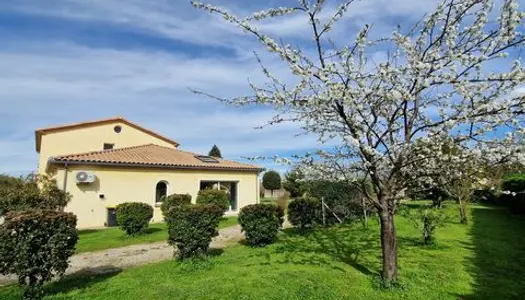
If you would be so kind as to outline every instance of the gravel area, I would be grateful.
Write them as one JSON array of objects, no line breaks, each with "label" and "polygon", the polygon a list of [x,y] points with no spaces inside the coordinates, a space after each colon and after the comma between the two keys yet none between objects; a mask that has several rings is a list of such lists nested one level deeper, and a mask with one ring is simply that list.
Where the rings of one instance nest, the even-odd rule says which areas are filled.
[{"label": "gravel area", "polygon": [[[147,264],[172,259],[174,256],[174,248],[165,242],[142,244],[93,252],[89,252],[75,255],[71,257],[69,267],[66,271],[66,275],[79,274],[98,274],[114,272],[125,268]],[[219,229],[219,235],[212,240],[210,248],[224,248],[227,244],[239,241],[243,238],[240,225]],[[16,283],[16,276],[4,276],[0,275],[0,286],[9,284]]]}]

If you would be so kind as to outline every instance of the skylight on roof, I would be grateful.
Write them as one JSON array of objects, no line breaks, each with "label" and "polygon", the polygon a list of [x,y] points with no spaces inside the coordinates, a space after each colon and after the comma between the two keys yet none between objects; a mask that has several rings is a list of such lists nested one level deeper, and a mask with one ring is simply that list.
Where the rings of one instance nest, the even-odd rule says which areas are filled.
[{"label": "skylight on roof", "polygon": [[219,163],[219,161],[213,157],[209,156],[199,155],[195,155],[195,159],[196,158],[203,162],[208,163]]}]

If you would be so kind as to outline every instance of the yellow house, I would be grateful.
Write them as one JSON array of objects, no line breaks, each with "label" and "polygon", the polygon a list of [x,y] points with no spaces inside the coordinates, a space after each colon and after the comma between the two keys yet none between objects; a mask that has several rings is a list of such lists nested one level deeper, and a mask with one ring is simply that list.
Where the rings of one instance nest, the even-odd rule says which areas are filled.
[{"label": "yellow house", "polygon": [[58,186],[69,193],[73,197],[65,210],[77,215],[79,228],[107,226],[115,226],[115,205],[125,202],[144,202],[154,207],[153,222],[163,221],[160,206],[163,196],[175,193],[189,193],[194,203],[199,190],[209,188],[226,190],[230,198],[230,209],[226,214],[235,214],[245,205],[259,203],[258,176],[262,169],[258,166],[196,154],[178,149],[179,144],[175,141],[144,128],[121,117],[107,119],[39,129],[35,131],[36,150],[39,154],[39,173],[49,175],[56,179]]}]

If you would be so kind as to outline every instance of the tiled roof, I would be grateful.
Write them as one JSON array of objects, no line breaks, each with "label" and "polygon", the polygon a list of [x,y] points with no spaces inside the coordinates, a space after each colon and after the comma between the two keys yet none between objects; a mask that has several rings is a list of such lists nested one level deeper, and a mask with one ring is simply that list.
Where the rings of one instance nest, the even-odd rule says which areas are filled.
[{"label": "tiled roof", "polygon": [[100,151],[77,154],[64,155],[51,158],[49,164],[55,164],[70,163],[92,165],[107,165],[141,167],[147,167],[156,168],[154,167],[181,169],[221,169],[230,170],[259,171],[263,169],[259,166],[248,164],[217,158],[215,163],[210,163],[204,162],[194,156],[198,154],[153,144],[144,145]]},{"label": "tiled roof", "polygon": [[41,140],[42,135],[46,133],[72,129],[93,126],[103,124],[119,123],[123,123],[129,126],[156,137],[168,143],[173,144],[176,148],[180,144],[171,139],[154,132],[136,124],[122,117],[114,117],[105,119],[90,121],[71,124],[49,127],[37,129],[35,132],[36,146],[36,150],[39,154],[40,150]]}]

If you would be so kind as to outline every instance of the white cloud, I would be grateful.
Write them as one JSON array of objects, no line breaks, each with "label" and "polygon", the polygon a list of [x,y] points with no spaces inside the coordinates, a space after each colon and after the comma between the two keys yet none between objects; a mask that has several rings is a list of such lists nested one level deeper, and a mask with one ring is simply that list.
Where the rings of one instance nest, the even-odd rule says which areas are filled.
[{"label": "white cloud", "polygon": [[[48,43],[45,50],[39,51],[31,44],[31,51],[0,52],[0,61],[3,67],[0,71],[0,115],[5,122],[4,129],[10,133],[1,137],[0,173],[34,169],[36,158],[34,150],[33,130],[40,127],[120,115],[177,140],[182,143],[183,149],[206,153],[213,144],[218,144],[226,157],[237,158],[244,156],[273,155],[285,151],[298,151],[302,148],[315,147],[315,139],[306,137],[294,137],[300,131],[296,125],[286,125],[260,130],[253,129],[271,118],[273,112],[266,110],[241,110],[225,106],[215,101],[190,93],[188,87],[201,89],[222,95],[237,95],[248,92],[246,79],[249,75],[255,82],[263,79],[257,70],[257,64],[254,59],[246,60],[233,57],[229,59],[197,58],[182,54],[162,52],[121,51],[104,49],[94,49],[63,43],[55,44],[57,51],[48,51],[54,47]],[[21,44],[18,48],[23,50],[26,46]]]},{"label": "white cloud", "polygon": [[[252,56],[252,50],[259,49],[256,42],[219,18],[194,9],[188,1],[150,0],[66,0],[26,1],[4,0],[0,9],[4,13],[15,12],[32,16],[42,16],[68,22],[85,22],[86,27],[92,25],[123,28],[141,34],[158,36],[208,50],[206,55],[195,53],[188,47],[170,51],[159,46],[157,50],[130,48],[115,50],[110,42],[93,49],[79,37],[76,44],[66,38],[62,40],[45,34],[35,39],[11,37],[0,50],[0,116],[3,127],[0,133],[0,172],[19,172],[32,170],[36,164],[36,155],[34,151],[33,130],[39,127],[119,115],[158,131],[181,142],[184,149],[205,153],[214,144],[218,144],[224,154],[231,158],[292,152],[318,147],[314,138],[306,136],[294,137],[299,131],[296,123],[259,130],[251,129],[262,124],[273,115],[269,110],[238,110],[192,94],[187,87],[199,89],[222,96],[233,96],[247,93],[247,78],[258,83],[263,80],[258,66]],[[370,0],[354,2],[340,25],[334,29],[333,36],[346,41],[354,39],[356,29],[366,22],[371,23],[380,31],[388,32],[397,21],[417,19],[436,4],[435,0]],[[261,24],[263,30],[301,44],[310,38],[303,17],[296,15]],[[221,4],[242,15],[264,7],[276,6],[258,1],[242,2],[209,0]],[[274,58],[263,55],[265,62],[275,74],[287,81],[290,76]],[[335,2],[330,2],[325,18],[334,11]],[[213,53],[215,48],[233,50]],[[273,166],[270,161],[264,165]]]}]

